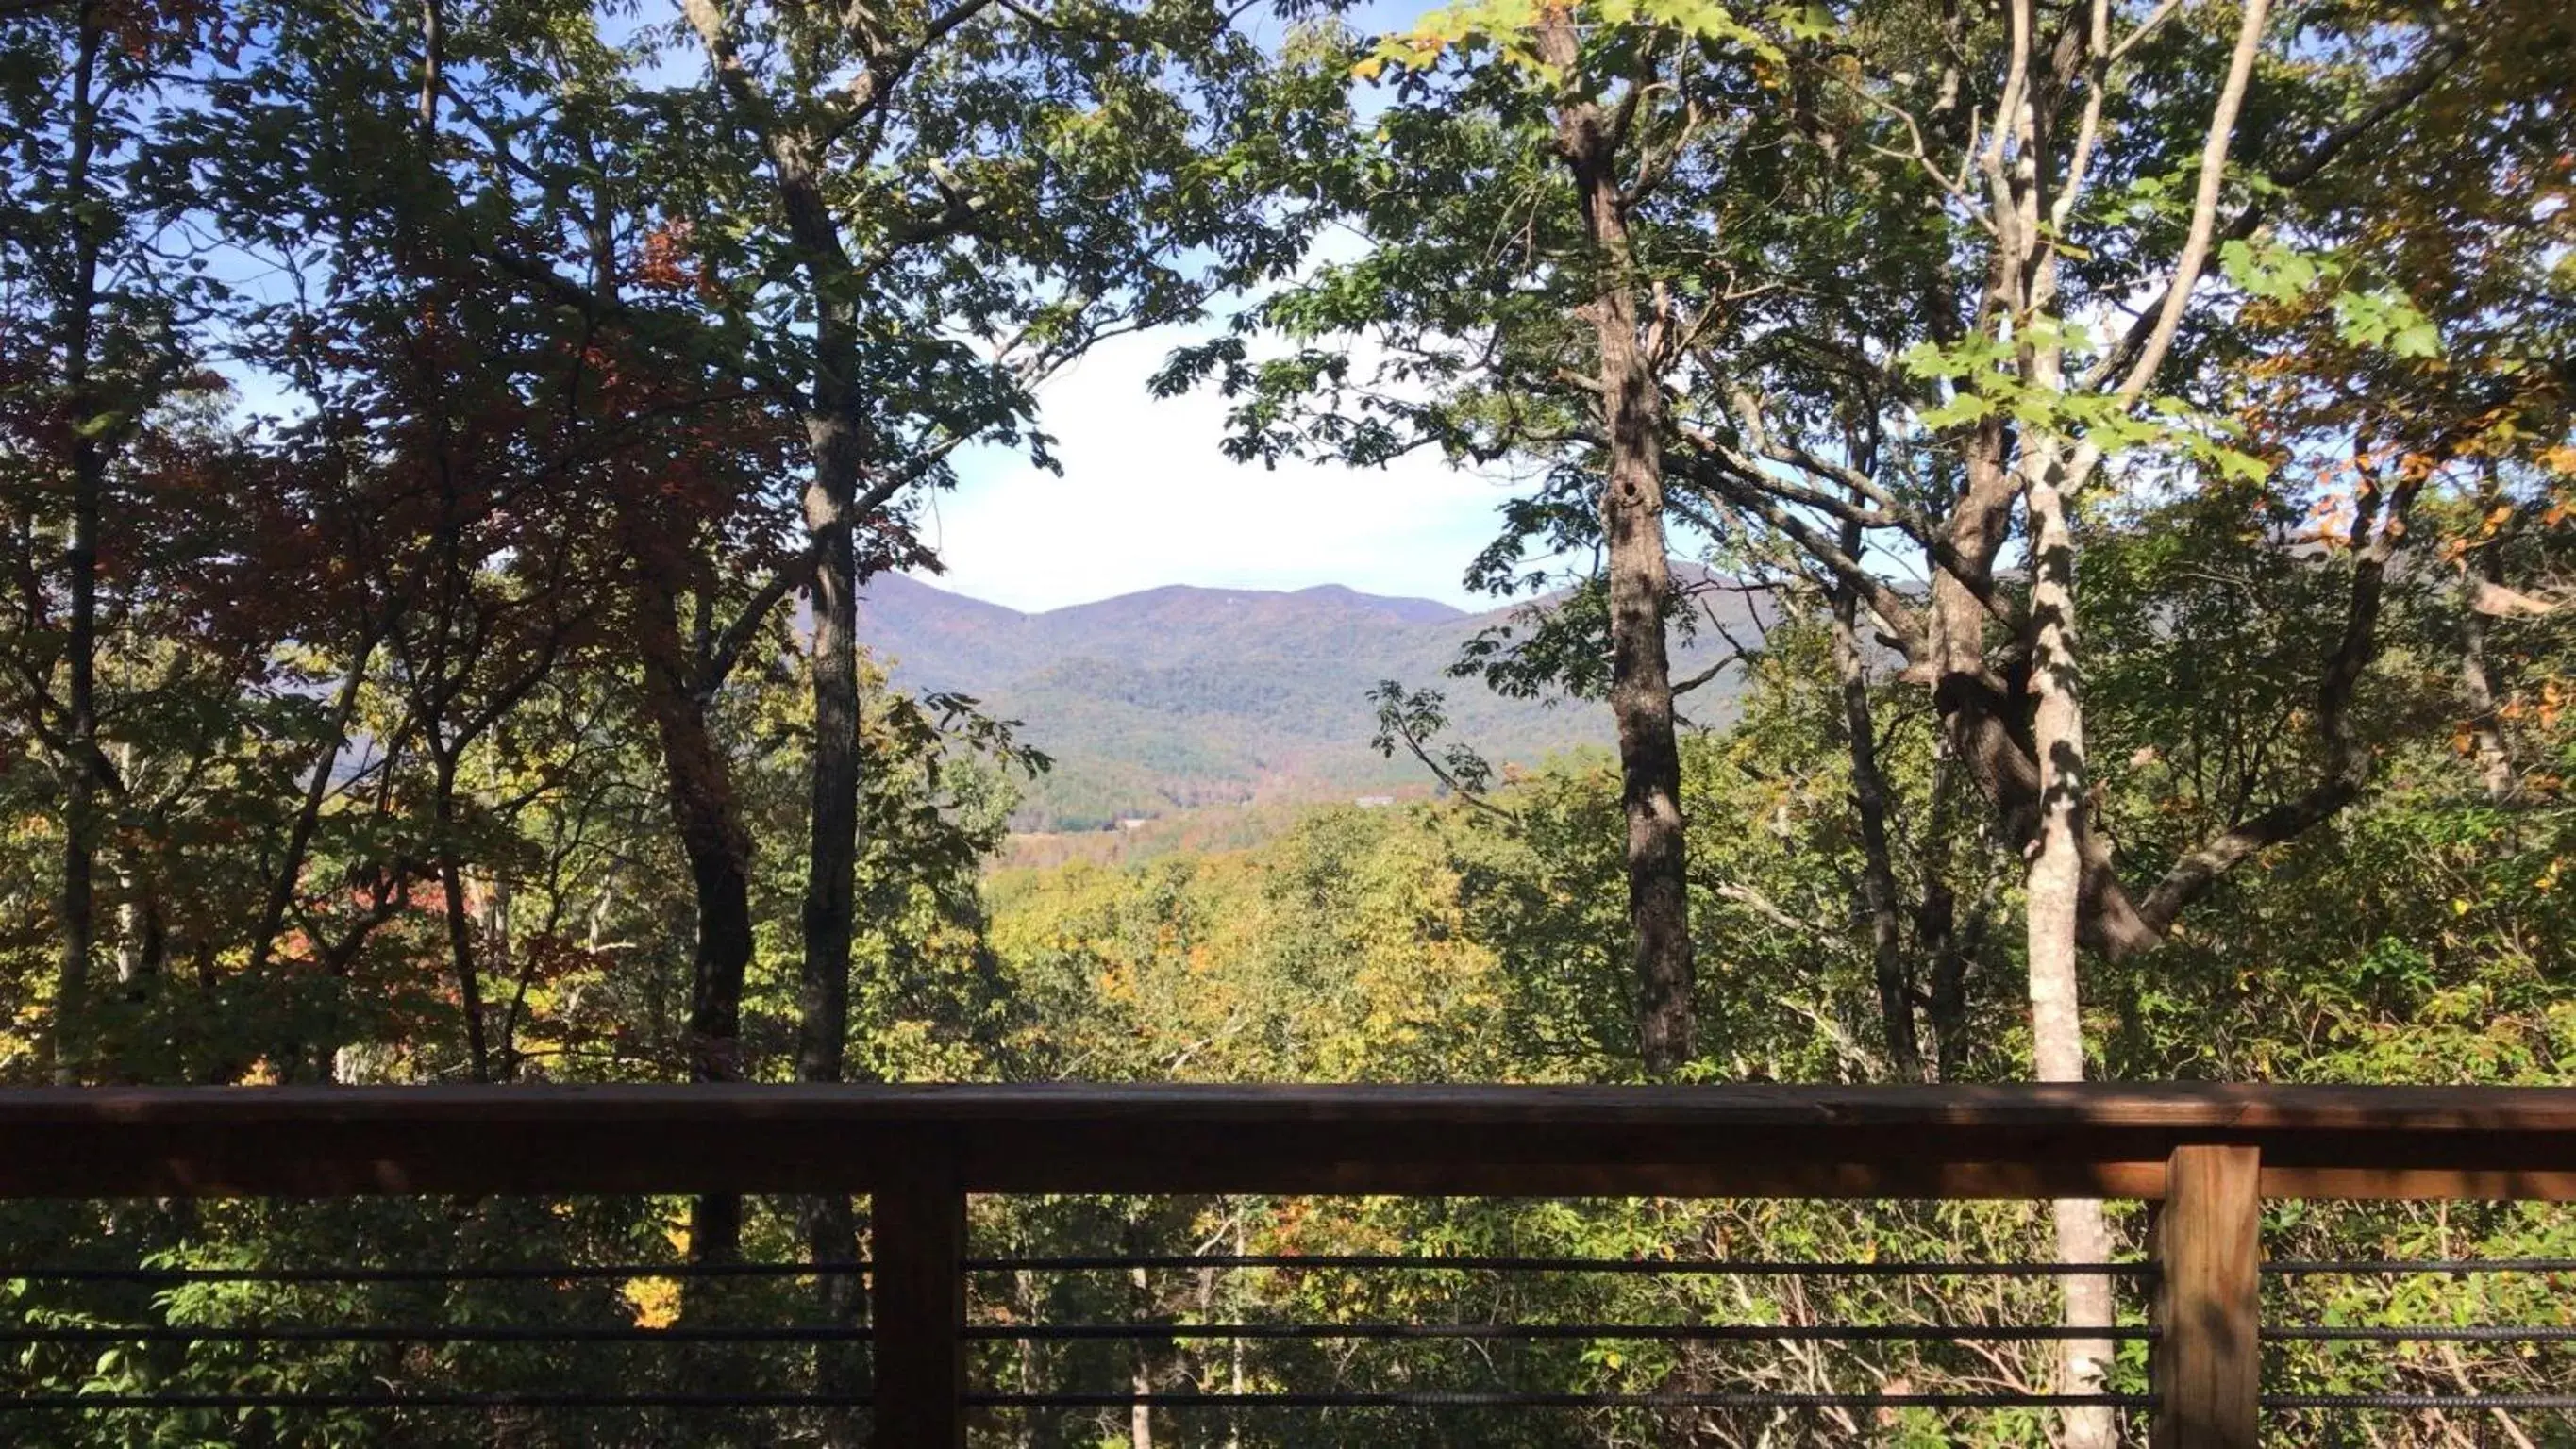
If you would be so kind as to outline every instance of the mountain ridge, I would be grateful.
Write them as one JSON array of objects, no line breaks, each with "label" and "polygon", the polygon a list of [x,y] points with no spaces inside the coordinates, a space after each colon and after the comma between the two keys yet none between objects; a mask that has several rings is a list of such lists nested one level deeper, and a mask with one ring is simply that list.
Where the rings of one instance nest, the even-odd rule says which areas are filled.
[{"label": "mountain ridge", "polygon": [[[1042,611],[1020,612],[897,573],[873,579],[859,601],[859,634],[900,687],[968,694],[996,715],[1021,721],[1020,738],[1057,762],[1029,787],[1014,827],[1031,831],[1082,830],[1204,805],[1376,794],[1427,782],[1416,761],[1383,759],[1370,746],[1376,715],[1365,693],[1384,678],[1445,691],[1457,737],[1502,762],[1536,765],[1549,755],[1612,743],[1608,712],[1594,701],[1504,700],[1476,679],[1447,679],[1444,671],[1468,637],[1511,618],[1526,602],[1477,613],[1428,599],[1373,595],[1335,583],[1283,591],[1170,584]],[[1705,668],[1699,648],[1677,647],[1676,673]]]}]

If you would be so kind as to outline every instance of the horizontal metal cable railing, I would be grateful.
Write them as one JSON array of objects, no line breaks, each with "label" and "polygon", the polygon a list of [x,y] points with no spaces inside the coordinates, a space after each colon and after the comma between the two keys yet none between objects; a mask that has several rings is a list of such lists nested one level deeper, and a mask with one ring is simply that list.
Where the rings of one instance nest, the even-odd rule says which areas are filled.
[{"label": "horizontal metal cable railing", "polygon": [[[498,1345],[543,1349],[598,1345],[652,1350],[657,1380],[669,1377],[671,1354],[734,1347],[865,1345],[872,1331],[865,1323],[723,1321],[653,1323],[596,1321],[632,1307],[616,1300],[569,1304],[572,1313],[595,1321],[566,1321],[560,1290],[576,1285],[775,1283],[865,1279],[865,1262],[673,1262],[271,1266],[23,1265],[0,1260],[0,1280],[15,1321],[0,1321],[0,1344],[24,1349],[218,1346],[260,1349],[259,1378],[296,1370],[292,1352],[332,1348]],[[473,1388],[445,1381],[450,1375],[413,1366],[402,1383],[380,1382],[371,1388],[215,1389],[181,1386],[142,1392],[0,1393],[0,1416],[58,1412],[299,1411],[864,1409],[873,1399],[865,1381],[839,1390],[808,1381],[771,1387]],[[371,1322],[345,1298],[324,1304],[327,1321],[264,1321],[252,1323],[61,1321],[70,1317],[135,1316],[158,1302],[99,1296],[120,1289],[170,1290],[200,1285],[244,1289],[348,1288],[450,1289],[506,1284],[537,1291],[484,1309],[553,1318],[542,1322],[422,1321],[417,1308],[396,1322]],[[536,1365],[540,1373],[611,1378],[627,1364],[566,1365],[559,1357]],[[300,1305],[255,1299],[232,1307],[264,1319],[303,1316]],[[331,1374],[307,1355],[304,1372]]]},{"label": "horizontal metal cable railing", "polygon": [[[2465,1421],[2471,1442],[2486,1443],[2500,1422],[2523,1434],[2527,1415],[2550,1415],[2554,1424],[2531,1423],[2553,1443],[2576,1439],[2576,1411],[2576,1355],[2556,1346],[2576,1346],[2576,1258],[2446,1258],[2267,1261],[2260,1270],[2271,1297],[2260,1332],[2267,1352],[2261,1406],[2279,1420],[2299,1415],[2410,1415],[2444,1427]],[[2520,1312],[2552,1312],[2561,1322],[2420,1322],[2427,1308],[2472,1309],[2452,1295],[2425,1293],[2429,1280],[2457,1281],[2501,1276],[2541,1279],[2536,1292],[2521,1294]],[[2510,1365],[2473,1365],[2438,1354],[2417,1356],[2414,1364],[2391,1359],[2385,1350],[2423,1345],[2519,1350]],[[2342,1280],[2346,1295],[2320,1303],[2313,1289],[2317,1280]],[[2385,1322],[2317,1321],[2329,1314],[2349,1319],[2358,1312],[2418,1321]],[[2373,1379],[2437,1383],[2439,1387],[2359,1387]],[[2506,1374],[2525,1387],[2496,1390],[2491,1382]],[[2360,1360],[2337,1351],[2354,1345],[2371,1350]],[[2379,1290],[2350,1296],[2353,1284]]]},{"label": "horizontal metal cable railing", "polygon": [[[2151,1336],[2143,1322],[2082,1329],[2051,1323],[1998,1324],[1525,1321],[1427,1322],[1364,1321],[991,1323],[970,1320],[962,1332],[967,1342],[1007,1344],[1237,1342],[1310,1344],[1363,1342],[1509,1344],[1874,1344],[2053,1343],[2075,1338],[2141,1342]],[[1960,1411],[2084,1405],[2143,1410],[2151,1399],[2136,1393],[2061,1394],[2020,1390],[1913,1392],[1898,1387],[1825,1392],[1756,1387],[1632,1390],[1453,1384],[1440,1386],[1218,1391],[1054,1386],[1040,1390],[968,1389],[967,1407],[1000,1410],[1126,1409],[1181,1410],[1430,1408],[1787,1410],[1833,1408],[1881,1411],[1908,1408]],[[2155,1274],[2150,1264],[1638,1259],[1480,1255],[1205,1255],[975,1257],[962,1261],[968,1275],[1260,1272],[1305,1275],[1604,1275],[1618,1278],[1973,1279],[2049,1279],[2081,1274],[2148,1283]],[[1507,1366],[1485,1361],[1484,1368],[1507,1377]],[[1882,1370],[1881,1384],[1906,1376]]]}]

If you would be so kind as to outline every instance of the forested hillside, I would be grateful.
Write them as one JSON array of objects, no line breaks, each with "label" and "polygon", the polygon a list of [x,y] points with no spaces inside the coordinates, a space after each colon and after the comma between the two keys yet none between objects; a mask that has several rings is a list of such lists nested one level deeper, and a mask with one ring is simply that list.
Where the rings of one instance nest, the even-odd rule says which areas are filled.
[{"label": "forested hillside", "polygon": [[[1418,765],[1370,747],[1378,725],[1369,694],[1381,681],[1437,681],[1458,659],[1465,644],[1490,631],[1513,629],[1523,610],[1556,608],[1556,596],[1473,615],[1429,600],[1379,598],[1328,585],[1290,593],[1172,587],[1032,615],[1007,611],[891,573],[872,581],[859,606],[859,634],[902,687],[969,695],[988,713],[1020,722],[1019,738],[1052,761],[1025,789],[1012,828],[1024,831],[1083,831],[1202,805],[1348,798],[1424,782]],[[1554,752],[1612,743],[1610,720],[1599,708],[1549,690],[1521,699],[1480,688],[1461,691],[1454,727],[1500,762],[1534,768]],[[1748,601],[1713,581],[1674,649],[1679,666],[1698,672],[1728,658],[1727,638],[1758,639]],[[1713,678],[1694,701],[1694,714],[1714,724],[1727,716],[1732,672]]]},{"label": "forested hillside", "polygon": [[[447,1087],[497,1105],[538,1084],[846,1084],[988,1080],[1948,1084],[2153,1078],[2535,1084],[2576,1075],[2576,24],[2563,0],[1838,0],[1778,5],[1482,0],[1426,12],[1323,0],[644,0],[0,0],[0,1090],[118,1088]],[[1068,1409],[991,1406],[978,1442],[1075,1447],[2025,1445],[2102,1449],[2136,1436],[2147,1345],[2110,1272],[2145,1251],[2138,1205],[1028,1197],[973,1202],[978,1251],[1144,1261],[984,1274],[967,1306],[981,1383],[1088,1393]],[[668,1177],[692,1198],[8,1201],[0,1215],[0,1438],[49,1446],[858,1444],[871,1203]],[[1136,403],[1221,409],[1214,470],[1469,468],[1494,485],[1490,543],[1442,561],[1492,613],[1344,592],[1160,588],[1027,616],[934,591],[933,501],[1000,463],[1057,469],[1048,385],[1113,337],[1162,349]],[[2281,1320],[2356,1334],[2262,1341],[2265,1384],[2347,1396],[2266,1419],[2280,1443],[2576,1444],[2576,1216],[2535,1204],[2295,1202],[2261,1225],[2275,1258],[2505,1258],[2509,1271],[2275,1275]],[[1376,809],[1288,800],[1005,857],[1013,822],[1072,826],[1213,800],[1401,793]],[[1621,1260],[1617,1272],[1363,1274],[1280,1260],[1470,1252]],[[1345,1412],[1198,1402],[1322,1385],[1395,1399]],[[1175,1338],[982,1335],[1126,1315]],[[1732,1270],[1767,1261],[1926,1264],[1915,1277]],[[1545,1413],[1422,1408],[1493,1390],[1543,1397]],[[1550,1330],[1497,1344],[1430,1330],[1508,1321]],[[2382,1342],[2370,1334],[2501,1323],[2533,1331]],[[1352,1333],[1187,1338],[1226,1322]],[[637,1388],[703,1390],[662,1413]]]},{"label": "forested hillside", "polygon": [[[1491,796],[1504,815],[1454,802],[1387,810],[1323,809],[1253,849],[1002,872],[989,884],[990,936],[1014,998],[1045,1003],[1025,1039],[1071,1056],[1073,1073],[1192,1080],[1629,1080],[1638,1073],[1620,920],[1619,780],[1608,762],[1539,773]],[[2495,796],[2471,742],[2440,735],[2381,739],[2383,788],[2210,904],[2201,926],[2154,954],[2088,971],[2086,1031],[2102,1078],[2563,1083],[2576,1059],[2576,924],[2559,877],[2576,843],[2576,808],[2520,773],[2510,796]],[[1738,823],[1699,835],[1691,882],[1706,1080],[1885,1080],[1896,1075],[1859,888],[1870,850],[1852,820],[1850,759],[1819,726],[1842,706],[1818,660],[1830,650],[1829,619],[1810,613],[1755,670],[1741,723],[1685,747],[1685,799],[1692,820]],[[2239,782],[2174,773],[2151,741],[2177,726],[2253,756],[2294,699],[2257,702],[2283,641],[2260,611],[2187,651],[2154,621],[2230,609],[2246,572],[2277,566],[2232,510],[2193,505],[2123,520],[2101,540],[2103,571],[2146,589],[2105,588],[2104,632],[2121,639],[2100,677],[2104,749],[2126,762],[2099,802],[2102,818],[2141,851],[2225,816]],[[1426,1241],[1454,1253],[1812,1257],[1850,1261],[2046,1255],[2051,1224],[2022,1206],[1606,1203],[1581,1211],[1369,1202],[1280,1217],[1269,1203],[1220,1200],[1162,1204],[1167,1232],[1270,1252],[1372,1251]],[[1945,1081],[2022,1076],[2031,1046],[2011,928],[2021,889],[2009,864],[1942,838],[1943,791],[1956,790],[1919,719],[1887,734],[1908,939],[1942,947],[1917,989],[1923,1049]],[[1517,1312],[1608,1321],[1729,1320],[1923,1323],[2045,1315],[2051,1302],[1975,1283],[1932,1288],[1815,1280],[1766,1298],[1569,1281],[1512,1303]],[[2557,1257],[2576,1247],[2576,1220],[2535,1206],[2318,1207],[2274,1226],[2275,1256]],[[1600,1391],[1720,1383],[2045,1381],[2047,1353],[2037,1345],[1973,1367],[1859,1345],[1828,1364],[1754,1359],[1720,1345],[1554,1365],[1550,1380]],[[2544,1278],[2467,1280],[2420,1298],[2386,1281],[2320,1278],[2294,1302],[2313,1321],[2382,1325],[2452,1320],[2564,1323],[2564,1294]],[[2368,682],[2385,720],[2449,715],[2458,688],[2456,596],[2437,583],[2408,590],[2393,622],[2403,640]],[[2501,1391],[2564,1392],[2563,1360],[2476,1353],[2387,1364],[2306,1355],[2280,1380],[2438,1393],[2466,1378]],[[1915,1411],[1884,1424],[1825,1416],[1805,1443],[2040,1443],[2040,1423],[1962,1423]],[[1318,1275],[1263,1285],[1235,1312],[1390,1317],[1405,1309]],[[2575,763],[2576,732],[2536,700],[2509,724],[2518,768],[2554,778]],[[2548,676],[2570,641],[2556,625],[2515,629],[2514,655]],[[2387,1443],[2436,1444],[2474,1424],[2431,1414],[2377,1427]],[[1368,1382],[1456,1383],[1456,1364],[1367,1360]],[[1208,1382],[1221,1366],[1177,1356],[1148,1366],[1173,1382]],[[1760,1424],[1714,1416],[1705,1443],[1762,1443]],[[2327,1442],[2328,1420],[2274,1422],[2289,1442]],[[1161,1288],[1169,1311],[1200,1311],[1179,1278]],[[1372,1443],[1356,1423],[1343,1438],[1284,1436],[1280,1443]],[[2560,1442],[2548,1417],[2519,1418],[2537,1444]],[[2124,1256],[2143,1238],[2142,1220],[2113,1223]],[[2143,1364],[2124,1358],[2109,1381],[2141,1386]],[[1606,1423],[1562,1442],[1602,1442],[1628,1426]],[[1281,1376],[1309,1367],[1285,1353],[1259,1362]],[[1516,1421],[1485,1432],[1558,1443]]]}]

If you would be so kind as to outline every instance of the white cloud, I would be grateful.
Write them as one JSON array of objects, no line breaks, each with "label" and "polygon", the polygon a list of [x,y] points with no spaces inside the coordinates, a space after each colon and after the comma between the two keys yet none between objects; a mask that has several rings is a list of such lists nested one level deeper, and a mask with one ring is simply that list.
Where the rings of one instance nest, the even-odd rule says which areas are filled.
[{"label": "white cloud", "polygon": [[1370,593],[1428,597],[1474,607],[1460,580],[1473,555],[1495,534],[1505,483],[1452,468],[1435,456],[1409,456],[1382,470],[1285,463],[1275,470],[1230,461],[1220,450],[1226,404],[1209,389],[1166,401],[1151,398],[1144,382],[1177,339],[1166,333],[1115,339],[1048,384],[1041,397],[1044,426],[1055,436],[1064,476],[1043,473],[1016,456],[988,450],[961,464],[961,486],[936,498],[924,526],[949,567],[938,586],[1030,612],[1173,583],[1284,590],[1334,582]]}]

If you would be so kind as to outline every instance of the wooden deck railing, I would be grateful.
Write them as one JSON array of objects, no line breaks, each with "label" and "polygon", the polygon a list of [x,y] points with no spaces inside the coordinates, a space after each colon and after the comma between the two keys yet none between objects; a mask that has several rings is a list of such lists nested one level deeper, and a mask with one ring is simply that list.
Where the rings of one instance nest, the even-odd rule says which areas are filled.
[{"label": "wooden deck railing", "polygon": [[1872,1088],[1765,1086],[1679,1088],[1070,1086],[67,1089],[0,1092],[0,1197],[76,1197],[413,1194],[842,1193],[872,1197],[873,1436],[886,1449],[956,1449],[966,1437],[966,1198],[985,1193],[1176,1193],[2026,1199],[2079,1195],[2155,1203],[2152,1422],[2157,1445],[2244,1449],[2258,1433],[2260,1209],[2263,1198],[2576,1200],[2576,1090],[2171,1085]]}]

